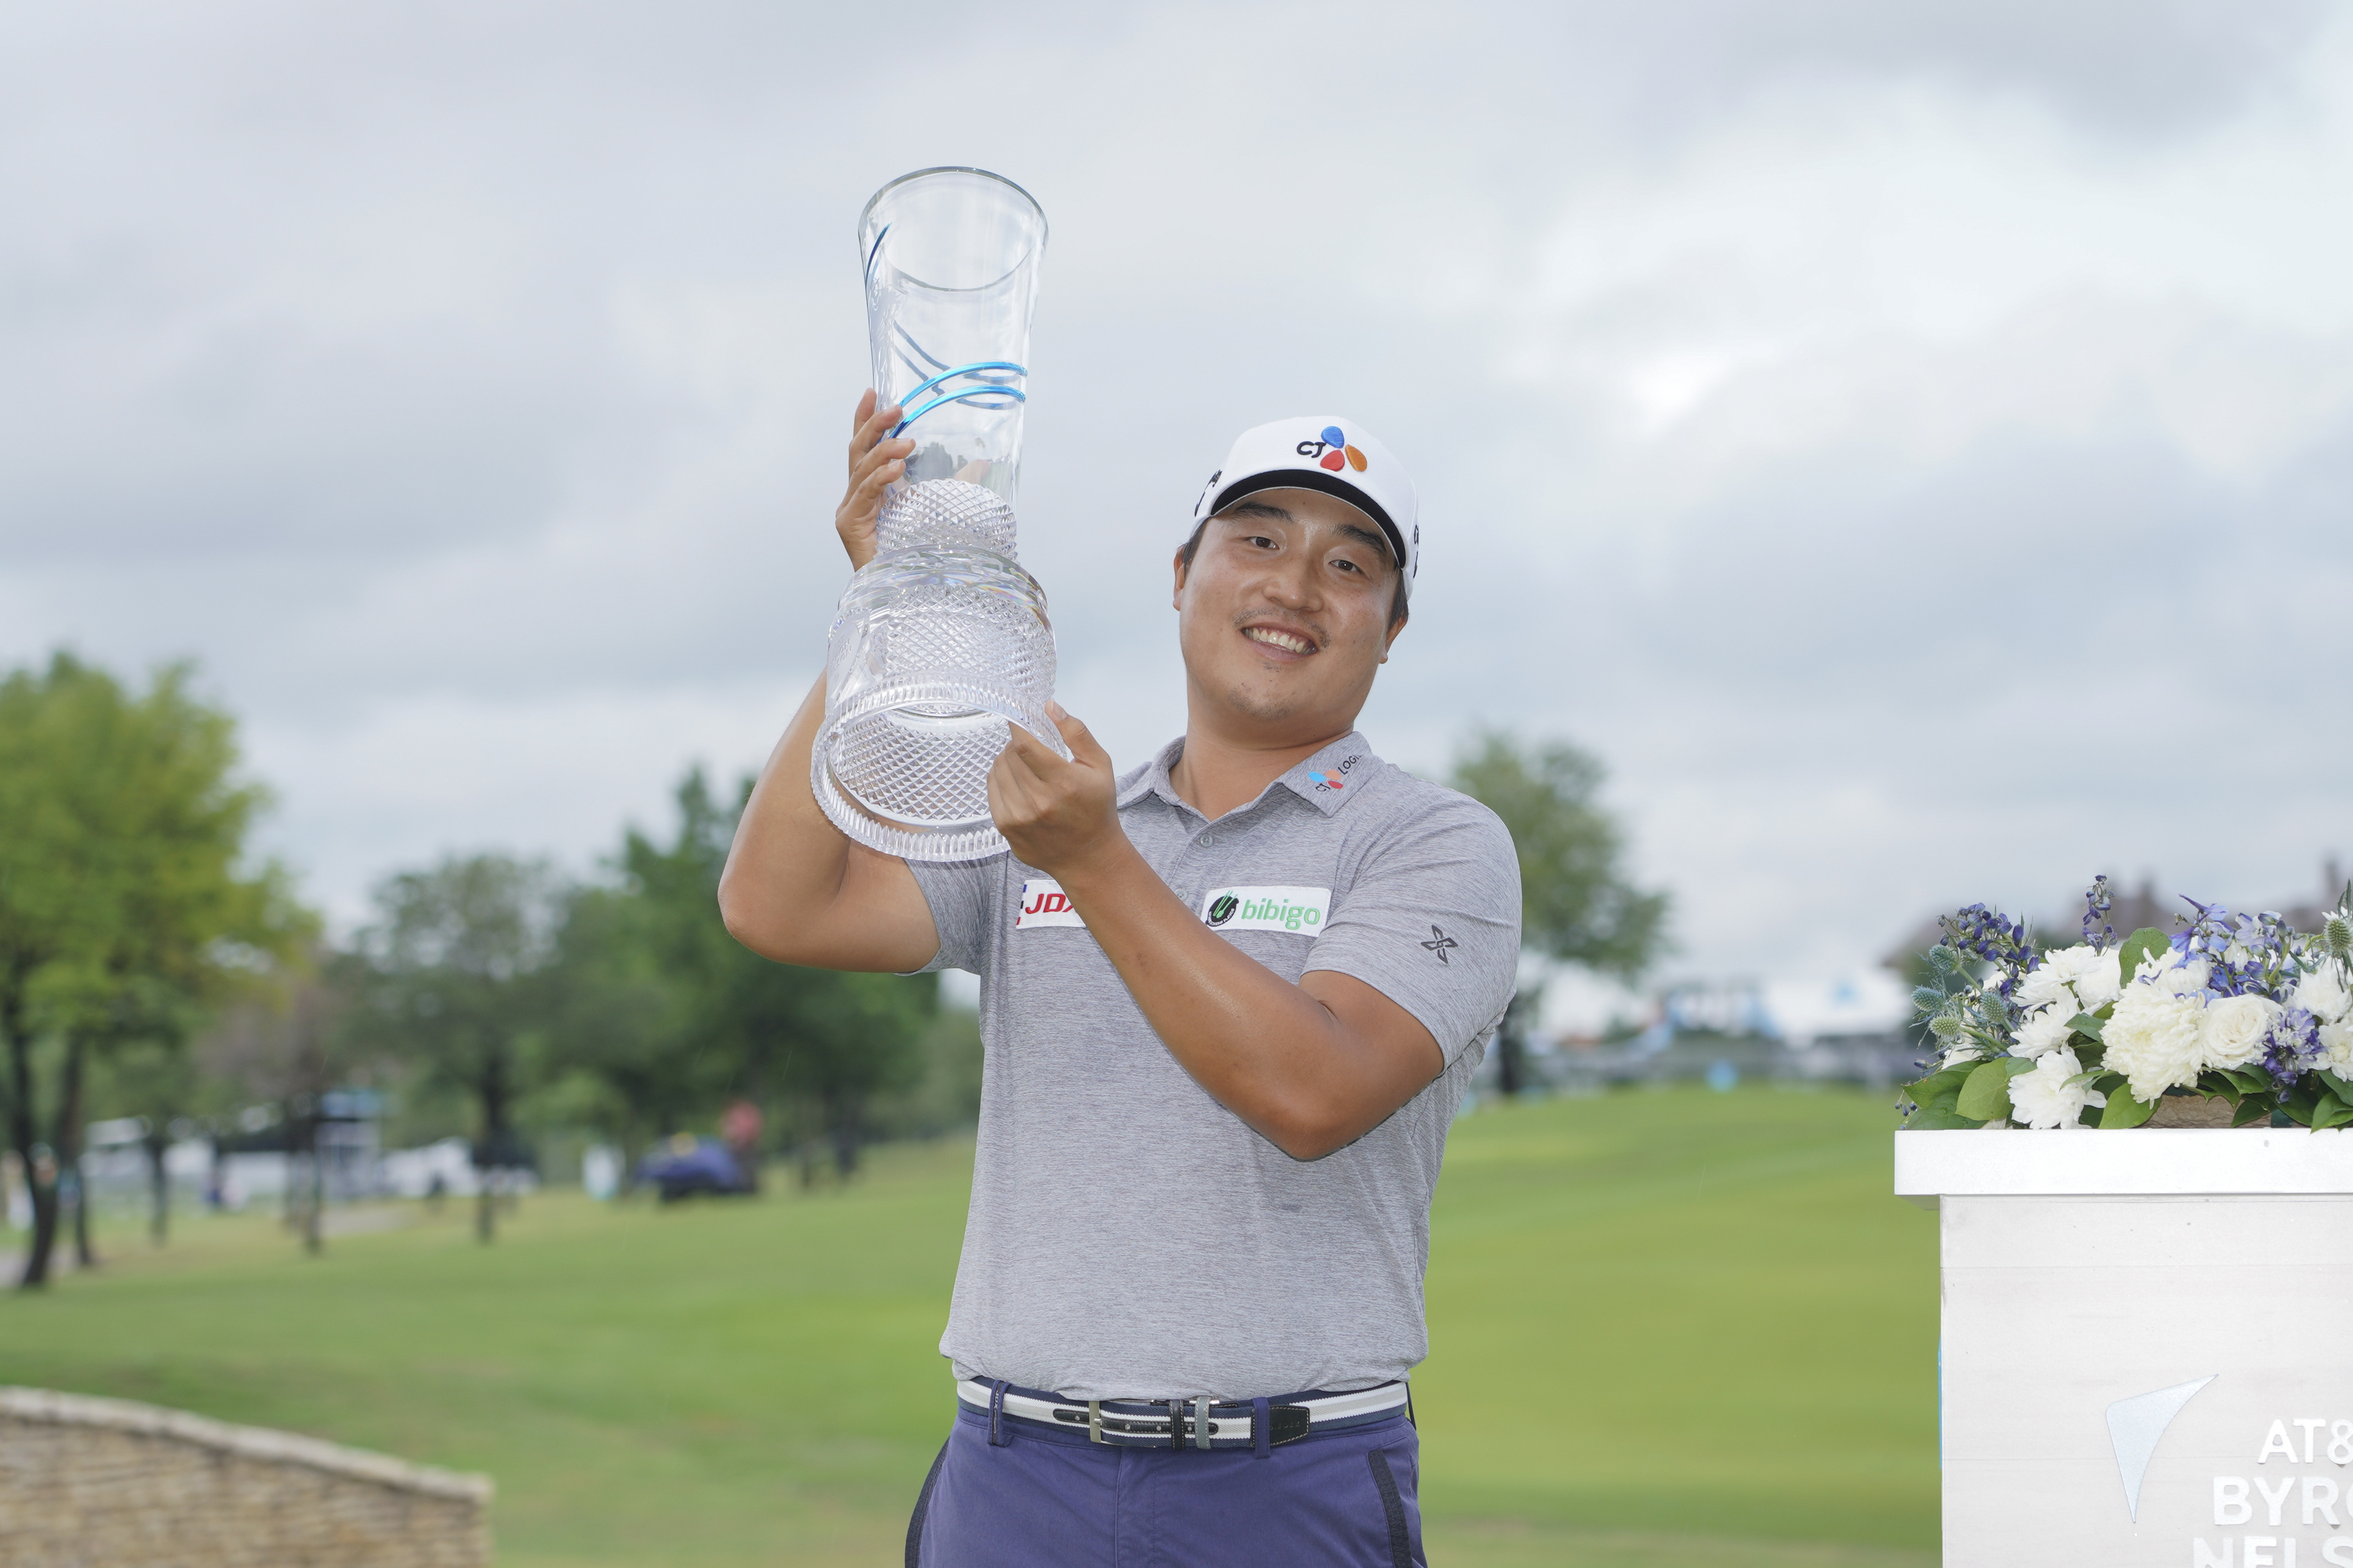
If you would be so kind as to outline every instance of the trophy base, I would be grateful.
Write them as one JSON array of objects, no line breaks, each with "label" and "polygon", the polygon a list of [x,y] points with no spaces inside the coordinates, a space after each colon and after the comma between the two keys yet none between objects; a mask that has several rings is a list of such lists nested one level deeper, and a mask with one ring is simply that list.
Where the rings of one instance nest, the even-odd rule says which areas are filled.
[{"label": "trophy base", "polygon": [[830,716],[812,749],[811,790],[829,820],[852,839],[881,853],[912,860],[944,862],[986,858],[1008,848],[989,815],[987,778],[1016,722],[1062,757],[1071,755],[1055,725],[1042,713],[1008,714],[1002,694],[951,681],[926,681],[871,690],[856,704]]}]

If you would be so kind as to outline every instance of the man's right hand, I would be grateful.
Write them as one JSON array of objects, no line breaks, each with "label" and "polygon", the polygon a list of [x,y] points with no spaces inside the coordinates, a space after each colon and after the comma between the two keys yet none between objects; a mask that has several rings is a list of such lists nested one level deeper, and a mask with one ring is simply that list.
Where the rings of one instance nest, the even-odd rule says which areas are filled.
[{"label": "man's right hand", "polygon": [[897,405],[878,405],[878,395],[870,388],[858,402],[849,455],[849,485],[836,517],[836,527],[854,569],[862,568],[876,553],[876,530],[882,497],[888,486],[904,476],[906,459],[917,447],[913,438],[890,437],[903,413]]}]

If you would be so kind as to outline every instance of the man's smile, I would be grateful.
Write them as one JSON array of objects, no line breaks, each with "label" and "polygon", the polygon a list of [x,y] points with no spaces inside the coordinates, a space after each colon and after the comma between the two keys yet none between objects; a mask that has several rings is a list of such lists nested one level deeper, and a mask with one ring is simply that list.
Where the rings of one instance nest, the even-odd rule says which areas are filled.
[{"label": "man's smile", "polygon": [[1303,657],[1314,654],[1319,649],[1316,641],[1307,634],[1279,626],[1263,623],[1243,626],[1242,635],[1263,647],[1295,657]]}]

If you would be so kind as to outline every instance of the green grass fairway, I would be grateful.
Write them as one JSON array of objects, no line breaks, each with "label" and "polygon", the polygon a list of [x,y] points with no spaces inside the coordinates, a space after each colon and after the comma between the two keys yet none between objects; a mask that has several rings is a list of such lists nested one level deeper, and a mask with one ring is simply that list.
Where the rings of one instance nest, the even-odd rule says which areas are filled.
[{"label": "green grass fairway", "polygon": [[[311,1261],[265,1217],[190,1220],[168,1252],[153,1256],[127,1226],[100,1240],[114,1260],[40,1297],[0,1299],[0,1382],[116,1394],[308,1433],[496,1477],[500,1561],[510,1567],[895,1563],[912,1496],[944,1431],[951,1399],[936,1352],[962,1223],[970,1148],[951,1142],[881,1150],[870,1175],[848,1193],[717,1206],[606,1208],[568,1194],[530,1199],[494,1248],[472,1243],[462,1205],[384,1231],[340,1237]],[[1888,1109],[1873,1098],[1757,1089],[1722,1095],[1683,1089],[1484,1110],[1457,1124],[1438,1202],[1430,1287],[1432,1356],[1416,1381],[1430,1554],[1440,1568],[1927,1568],[1936,1538],[1935,1223],[1888,1195]]]}]

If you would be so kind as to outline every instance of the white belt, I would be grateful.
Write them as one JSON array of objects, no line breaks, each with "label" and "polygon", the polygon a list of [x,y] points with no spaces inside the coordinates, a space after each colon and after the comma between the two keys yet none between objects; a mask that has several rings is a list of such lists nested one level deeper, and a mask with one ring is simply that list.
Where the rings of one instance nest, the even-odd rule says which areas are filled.
[{"label": "white belt", "polygon": [[[957,1382],[958,1399],[982,1411],[1067,1428],[1084,1428],[1092,1443],[1135,1446],[1188,1445],[1195,1447],[1256,1446],[1255,1402],[1223,1402],[1206,1395],[1186,1400],[1060,1401],[1006,1392],[1000,1396],[993,1384],[971,1379]],[[1360,1391],[1269,1405],[1269,1446],[1294,1441],[1314,1428],[1356,1423],[1409,1404],[1407,1385],[1402,1381]]]}]

